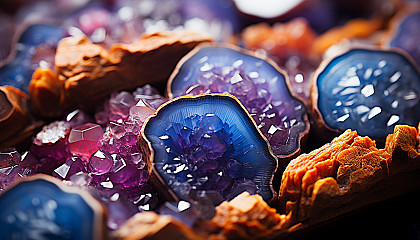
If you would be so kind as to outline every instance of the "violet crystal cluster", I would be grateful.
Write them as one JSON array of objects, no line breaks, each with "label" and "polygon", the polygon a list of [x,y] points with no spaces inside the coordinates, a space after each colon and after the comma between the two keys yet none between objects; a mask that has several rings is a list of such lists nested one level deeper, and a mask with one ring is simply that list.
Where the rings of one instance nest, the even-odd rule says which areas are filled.
[{"label": "violet crystal cluster", "polygon": [[185,95],[195,95],[203,93],[228,93],[234,95],[247,109],[263,134],[269,141],[274,153],[279,156],[289,156],[299,151],[301,138],[309,131],[309,123],[307,122],[306,109],[303,103],[291,95],[285,80],[286,76],[277,68],[267,60],[228,47],[210,46],[204,46],[186,56],[177,67],[178,71],[171,76],[168,88],[169,96],[174,97]]},{"label": "violet crystal cluster", "polygon": [[156,207],[157,201],[156,193],[148,183],[149,175],[137,142],[141,126],[148,116],[154,113],[154,109],[167,100],[162,97],[151,86],[147,85],[131,93],[124,91],[113,95],[104,104],[103,108],[97,110],[94,119],[79,109],[67,115],[66,120],[54,122],[45,126],[36,136],[29,151],[21,156],[15,149],[8,149],[0,153],[0,190],[14,180],[22,176],[40,173],[48,174],[67,181],[71,184],[86,188],[106,205],[110,213],[108,226],[113,229],[117,227],[132,215],[139,211],[152,209]]}]

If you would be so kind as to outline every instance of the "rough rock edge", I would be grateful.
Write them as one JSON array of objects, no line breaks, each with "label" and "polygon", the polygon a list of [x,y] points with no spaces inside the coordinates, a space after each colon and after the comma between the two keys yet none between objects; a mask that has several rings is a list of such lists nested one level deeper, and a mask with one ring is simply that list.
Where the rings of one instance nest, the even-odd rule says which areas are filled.
[{"label": "rough rock edge", "polygon": [[312,225],[338,216],[366,205],[400,195],[420,187],[420,164],[418,132],[414,127],[404,126],[396,126],[393,133],[388,136],[384,149],[377,149],[375,142],[366,137],[357,136],[357,132],[348,130],[328,144],[307,154],[302,155],[292,161],[283,173],[282,184],[280,190],[280,202],[279,209],[293,215],[292,224],[300,223],[306,226]]},{"label": "rough rock edge", "polygon": [[212,42],[211,38],[205,35],[187,31],[168,31],[143,36],[137,41],[131,44],[114,44],[109,51],[97,44],[93,44],[85,37],[68,37],[59,41],[55,58],[55,74],[51,71],[37,71],[29,85],[29,94],[36,111],[42,116],[51,117],[57,117],[65,111],[77,107],[82,104],[89,106],[93,106],[113,92],[133,89],[147,83],[159,84],[165,82],[180,59],[195,46],[203,42]]}]

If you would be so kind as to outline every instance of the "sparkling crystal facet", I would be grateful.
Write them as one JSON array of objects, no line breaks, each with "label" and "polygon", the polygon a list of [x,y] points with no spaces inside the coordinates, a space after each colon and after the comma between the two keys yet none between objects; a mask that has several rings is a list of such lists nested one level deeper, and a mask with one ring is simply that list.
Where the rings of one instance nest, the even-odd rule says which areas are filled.
[{"label": "sparkling crystal facet", "polygon": [[95,124],[91,123],[87,123],[80,126],[74,127],[71,131],[68,139],[70,147],[70,152],[74,155],[79,156],[82,160],[87,161],[92,154],[98,149],[98,140],[103,136],[103,131],[100,125]]}]

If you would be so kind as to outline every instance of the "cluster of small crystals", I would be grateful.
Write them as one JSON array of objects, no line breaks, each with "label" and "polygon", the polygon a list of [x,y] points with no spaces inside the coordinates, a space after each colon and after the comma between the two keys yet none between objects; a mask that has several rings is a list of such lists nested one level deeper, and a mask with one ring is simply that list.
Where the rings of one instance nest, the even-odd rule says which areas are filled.
[{"label": "cluster of small crystals", "polygon": [[167,100],[157,93],[151,86],[147,85],[131,93],[124,91],[113,95],[104,103],[104,107],[97,111],[93,119],[79,109],[67,115],[66,120],[54,122],[45,126],[42,131],[37,134],[29,151],[21,156],[14,148],[0,153],[0,190],[19,177],[30,174],[45,173],[66,181],[70,184],[86,188],[93,194],[103,201],[108,208],[110,215],[108,226],[113,229],[117,227],[132,215],[139,211],[155,209],[158,200],[155,192],[148,183],[149,175],[137,143],[140,129],[147,117],[154,113],[153,109]]},{"label": "cluster of small crystals", "polygon": [[161,165],[161,171],[166,175],[172,176],[168,182],[172,189],[184,196],[188,196],[195,200],[197,193],[205,193],[211,200],[213,204],[217,204],[226,199],[231,199],[241,192],[245,190],[253,194],[256,190],[255,184],[242,173],[244,165],[237,160],[237,152],[234,147],[230,131],[231,127],[227,123],[223,123],[221,119],[215,114],[206,114],[202,116],[198,115],[194,115],[185,119],[183,123],[173,122],[170,127],[166,129],[165,135],[158,137],[164,142],[166,150],[168,154],[168,162]]},{"label": "cluster of small crystals", "polygon": [[406,124],[415,116],[411,113],[407,113],[407,110],[414,108],[418,103],[420,99],[420,95],[419,88],[415,86],[415,81],[406,82],[404,75],[411,74],[410,66],[404,66],[401,68],[397,68],[396,63],[384,60],[376,61],[372,61],[368,63],[359,63],[354,66],[347,69],[346,74],[328,88],[330,90],[321,90],[330,105],[329,113],[324,116],[328,123],[340,128],[341,129],[350,128],[357,129],[361,134],[366,135],[375,136],[374,130],[382,129],[383,134],[391,133],[395,125],[403,123]]},{"label": "cluster of small crystals", "polygon": [[293,116],[289,110],[294,108],[295,104],[290,102],[276,101],[272,101],[272,97],[267,83],[265,79],[261,78],[257,72],[253,72],[247,73],[241,66],[243,60],[238,60],[231,66],[218,66],[206,64],[200,68],[201,73],[197,84],[191,86],[187,89],[186,94],[191,95],[195,95],[207,92],[218,93],[228,93],[234,95],[246,108],[253,118],[264,135],[273,147],[284,146],[287,142],[290,130],[298,121],[291,116]]}]

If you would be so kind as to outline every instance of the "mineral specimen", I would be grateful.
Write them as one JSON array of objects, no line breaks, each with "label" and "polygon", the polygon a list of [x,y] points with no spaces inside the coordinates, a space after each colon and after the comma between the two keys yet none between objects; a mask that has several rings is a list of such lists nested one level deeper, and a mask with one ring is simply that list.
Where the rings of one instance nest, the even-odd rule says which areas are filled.
[{"label": "mineral specimen", "polygon": [[287,215],[278,214],[275,209],[268,206],[259,195],[251,195],[247,192],[242,193],[230,201],[225,201],[216,207],[216,214],[211,220],[212,223],[216,225],[216,233],[228,239],[261,239],[267,237],[271,238],[281,234],[287,230],[291,223],[291,214]]},{"label": "mineral specimen", "polygon": [[27,93],[29,82],[31,79],[32,74],[37,67],[41,65],[44,67],[52,67],[54,64],[54,60],[55,48],[59,40],[64,37],[64,33],[63,28],[55,25],[47,24],[31,24],[22,32],[13,50],[15,51],[9,61],[0,66],[0,85],[11,85]]},{"label": "mineral specimen", "polygon": [[194,95],[202,93],[228,93],[237,97],[249,112],[264,135],[269,141],[274,154],[281,157],[293,155],[300,151],[301,138],[305,136],[309,130],[305,107],[303,103],[291,95],[285,80],[286,76],[274,65],[270,61],[228,47],[214,46],[202,46],[184,57],[177,67],[176,71],[172,74],[168,84],[168,96],[173,97],[184,95]]},{"label": "mineral specimen", "polygon": [[[290,162],[283,175],[280,191],[280,209],[293,211],[294,222],[303,222],[307,224],[313,224],[361,207],[365,205],[392,197],[418,187],[418,173],[420,166],[420,158],[418,152],[418,131],[413,127],[397,125],[393,134],[389,135],[384,149],[378,149],[374,141],[367,137],[358,136],[355,131],[348,130],[329,143],[307,154],[303,154]],[[399,181],[403,178],[412,179],[402,186]]]},{"label": "mineral specimen", "polygon": [[142,136],[140,144],[151,172],[156,175],[163,185],[169,187],[170,197],[166,192],[167,198],[179,199],[194,203],[200,207],[217,204],[226,199],[231,199],[243,191],[261,194],[265,201],[269,201],[273,199],[271,184],[277,164],[276,158],[272,154],[266,142],[245,110],[236,99],[229,95],[217,94],[211,94],[194,97],[180,97],[163,106],[143,125]]},{"label": "mineral specimen", "polygon": [[105,209],[100,203],[85,191],[81,189],[68,186],[52,177],[44,175],[39,175],[32,177],[27,177],[12,187],[3,192],[0,198],[0,206],[2,210],[0,213],[0,238],[3,239],[44,239],[48,238],[65,239],[104,239],[106,234],[105,217]]},{"label": "mineral specimen", "polygon": [[407,7],[403,10],[398,15],[394,17],[390,30],[390,35],[385,44],[389,47],[402,49],[412,57],[420,68],[420,50],[418,46],[418,42],[420,38],[420,33],[416,30],[419,28],[420,14],[420,6],[415,5],[413,6]]},{"label": "mineral specimen", "polygon": [[[179,59],[199,43],[211,41],[208,36],[188,31],[165,32],[143,35],[139,40],[129,44],[114,44],[108,52],[102,45],[94,44],[84,36],[64,38],[58,43],[55,61],[56,73],[56,78],[38,77],[32,84],[34,90],[30,92],[38,111],[48,116],[57,115],[64,110],[72,110],[81,104],[94,105],[114,92],[138,87],[146,83],[158,83],[167,79]],[[42,92],[35,88],[48,86],[48,96],[40,96]],[[55,107],[48,102],[57,100],[57,95],[61,101]],[[52,80],[58,81],[59,84],[42,82]],[[155,64],[156,59],[162,59],[162,64]],[[60,88],[51,87],[56,85]]]},{"label": "mineral specimen", "polygon": [[316,115],[323,119],[319,123],[334,131],[342,132],[348,129],[357,130],[359,134],[366,135],[384,142],[387,135],[392,132],[395,125],[400,124],[416,125],[420,119],[420,103],[420,74],[412,63],[400,53],[392,51],[360,49],[352,49],[330,61],[326,60],[319,68],[314,76],[312,100]]},{"label": "mineral specimen", "polygon": [[87,161],[92,154],[99,148],[98,143],[99,139],[103,136],[103,131],[100,125],[95,124],[91,123],[87,123],[80,126],[73,128],[70,132],[68,139],[70,151],[73,155],[79,156],[82,160]]}]

